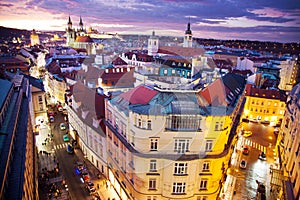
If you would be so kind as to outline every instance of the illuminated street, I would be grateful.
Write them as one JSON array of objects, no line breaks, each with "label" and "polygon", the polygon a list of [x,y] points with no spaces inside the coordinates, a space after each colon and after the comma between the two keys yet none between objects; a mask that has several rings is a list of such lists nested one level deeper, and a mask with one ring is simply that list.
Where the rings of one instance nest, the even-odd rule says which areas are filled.
[{"label": "illuminated street", "polygon": [[[231,164],[231,168],[228,172],[228,177],[225,185],[227,190],[226,199],[232,199],[236,200],[245,199],[255,199],[257,194],[258,181],[266,186],[266,195],[267,199],[273,199],[273,198],[270,192],[270,167],[271,165],[275,166],[275,163],[273,151],[276,139],[276,135],[273,133],[274,127],[264,125],[250,122],[248,123],[244,123],[240,126],[241,130],[249,130],[253,132],[252,136],[245,138],[244,136],[240,136],[235,147],[236,149],[232,156]],[[258,159],[259,155],[262,151],[268,156],[266,161]],[[244,146],[250,146],[248,156],[242,153]],[[240,164],[241,160],[245,160],[247,163],[246,169],[240,168]]]}]

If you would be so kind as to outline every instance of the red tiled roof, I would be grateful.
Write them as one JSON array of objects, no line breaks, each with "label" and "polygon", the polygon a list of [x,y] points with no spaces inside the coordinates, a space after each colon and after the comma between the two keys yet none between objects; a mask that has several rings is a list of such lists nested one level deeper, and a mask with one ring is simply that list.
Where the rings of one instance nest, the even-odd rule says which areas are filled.
[{"label": "red tiled roof", "polygon": [[204,55],[205,50],[202,48],[193,48],[187,47],[169,46],[162,46],[158,48],[158,53],[165,54],[177,55],[191,57],[195,56]]},{"label": "red tiled roof", "polygon": [[226,87],[223,83],[221,79],[219,79],[215,81],[199,93],[205,98],[207,102],[213,106],[218,106],[227,105],[226,100]]},{"label": "red tiled roof", "polygon": [[246,89],[245,96],[251,96],[255,97],[255,96],[260,98],[277,99],[281,101],[285,101],[286,100],[286,96],[283,91],[278,90],[274,90],[268,89],[258,88],[253,85],[249,84],[246,84]]},{"label": "red tiled roof", "polygon": [[113,65],[127,65],[127,64],[124,60],[119,57],[115,58],[112,62]]},{"label": "red tiled roof", "polygon": [[129,91],[122,94],[119,96],[121,97],[128,101],[132,104],[145,104],[149,103],[149,102],[158,92],[152,89],[142,85],[140,86],[139,86],[130,90]]},{"label": "red tiled roof", "polygon": [[88,36],[77,36],[76,38],[76,42],[80,42],[93,43],[93,40]]}]

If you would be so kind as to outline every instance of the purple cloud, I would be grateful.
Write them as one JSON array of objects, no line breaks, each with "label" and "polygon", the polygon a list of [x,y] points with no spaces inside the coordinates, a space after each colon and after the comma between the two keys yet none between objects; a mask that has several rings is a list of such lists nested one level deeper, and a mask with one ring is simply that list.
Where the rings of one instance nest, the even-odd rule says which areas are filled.
[{"label": "purple cloud", "polygon": [[[300,3],[296,0],[277,1],[267,0],[242,0],[225,0],[221,1],[217,0],[189,0],[185,1],[179,0],[132,0],[128,1],[120,0],[111,1],[103,0],[96,0],[92,1],[78,0],[74,1],[68,0],[54,0],[50,1],[40,0],[22,1],[14,0],[0,4],[2,10],[8,7],[13,7],[17,9],[10,9],[10,12],[20,12],[23,4],[29,10],[36,9],[51,13],[53,20],[58,19],[61,23],[56,25],[65,28],[69,14],[75,27],[79,22],[79,16],[82,16],[83,22],[86,27],[92,24],[106,24],[101,31],[115,32],[122,31],[130,31],[134,30],[148,32],[151,30],[161,30],[161,32],[169,30],[183,34],[190,15],[191,28],[195,37],[200,37],[205,35],[209,37],[209,33],[217,35],[216,31],[220,31],[218,40],[224,38],[224,32],[235,37],[231,39],[238,39],[247,35],[253,34],[257,39],[265,40],[267,38],[273,40],[285,41],[291,38],[296,42],[300,42],[300,33],[299,29],[300,19]],[[275,36],[274,31],[274,27],[281,34]],[[65,24],[61,24],[62,19],[66,20]],[[116,24],[120,26],[109,26],[109,24]],[[260,34],[257,34],[258,29]],[[24,6],[22,11],[24,13]]]}]

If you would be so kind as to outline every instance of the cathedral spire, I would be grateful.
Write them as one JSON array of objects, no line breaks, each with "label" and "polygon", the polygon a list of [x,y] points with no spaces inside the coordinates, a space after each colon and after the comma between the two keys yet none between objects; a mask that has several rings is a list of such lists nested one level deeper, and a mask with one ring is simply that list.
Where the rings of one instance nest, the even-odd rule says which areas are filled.
[{"label": "cathedral spire", "polygon": [[72,25],[71,19],[69,14],[68,26],[70,23]]},{"label": "cathedral spire", "polygon": [[185,34],[192,34],[192,32],[190,28],[190,18],[189,16],[189,21],[187,25],[187,31],[186,29]]},{"label": "cathedral spire", "polygon": [[81,16],[80,15],[80,19],[79,26],[83,26],[83,24]]},{"label": "cathedral spire", "polygon": [[68,29],[71,30],[72,28],[72,24],[71,19],[69,14],[69,19],[67,25],[68,25]]}]

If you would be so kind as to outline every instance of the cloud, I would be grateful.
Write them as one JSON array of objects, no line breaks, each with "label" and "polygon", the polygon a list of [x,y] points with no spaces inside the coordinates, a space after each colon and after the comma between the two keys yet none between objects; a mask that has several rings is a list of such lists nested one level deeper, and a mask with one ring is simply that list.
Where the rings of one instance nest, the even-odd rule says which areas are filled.
[{"label": "cloud", "polygon": [[[296,28],[300,23],[300,5],[297,0],[275,1],[265,1],[261,0],[251,1],[247,0],[243,1],[239,0],[188,0],[184,1],[180,0],[113,0],[109,1],[105,0],[53,0],[49,1],[41,0],[30,0],[24,1],[18,0],[4,1],[0,4],[1,13],[0,20],[0,24],[7,24],[11,20],[23,19],[23,18],[35,20],[38,25],[38,19],[43,19],[48,18],[50,27],[55,27],[53,21],[57,22],[56,27],[65,27],[70,14],[74,26],[77,26],[79,22],[79,16],[82,16],[84,26],[88,27],[92,25],[101,28],[101,31],[118,32],[124,32],[143,31],[148,33],[151,30],[161,30],[161,34],[166,30],[173,30],[168,33],[173,34],[180,33],[182,37],[190,18],[192,32],[196,36],[203,36],[203,30],[217,36],[216,30],[225,31],[229,35],[240,38],[251,33],[259,39],[259,35],[249,29],[259,30],[261,39],[269,38],[273,37],[282,41],[286,40],[293,33],[293,40],[300,42],[300,31]],[[274,36],[273,32],[275,27],[280,31],[279,36]],[[222,36],[222,31],[218,35]]]},{"label": "cloud", "polygon": [[6,3],[2,4],[4,3],[0,3],[0,7],[12,7],[14,5],[10,3]]}]

